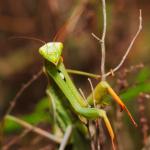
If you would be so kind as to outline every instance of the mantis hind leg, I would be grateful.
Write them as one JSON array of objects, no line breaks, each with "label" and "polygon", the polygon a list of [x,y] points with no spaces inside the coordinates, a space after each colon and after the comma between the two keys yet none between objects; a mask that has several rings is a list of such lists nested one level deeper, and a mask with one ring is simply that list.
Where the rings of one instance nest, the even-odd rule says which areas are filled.
[{"label": "mantis hind leg", "polygon": [[80,114],[85,117],[91,119],[97,119],[95,118],[101,117],[103,119],[108,131],[111,138],[112,143],[113,147],[113,149],[115,149],[114,142],[114,133],[112,127],[105,111],[101,109],[95,108],[90,108],[82,107],[78,105],[79,106],[77,106],[74,108],[77,113]]},{"label": "mantis hind leg", "polygon": [[99,112],[100,116],[104,121],[110,135],[112,140],[114,140],[114,133],[111,125],[109,120],[105,111],[101,109],[99,109]]},{"label": "mantis hind leg", "polygon": [[112,145],[113,149],[113,150],[117,149],[115,148],[114,139],[114,133],[109,120],[107,116],[105,111],[101,109],[99,109],[100,115],[100,116],[104,121],[108,131],[111,138]]}]

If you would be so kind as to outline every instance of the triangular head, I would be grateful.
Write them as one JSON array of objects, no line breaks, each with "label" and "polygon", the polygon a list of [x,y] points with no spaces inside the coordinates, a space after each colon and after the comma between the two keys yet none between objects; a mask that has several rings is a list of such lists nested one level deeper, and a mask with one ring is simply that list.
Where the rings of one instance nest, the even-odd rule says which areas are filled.
[{"label": "triangular head", "polygon": [[61,57],[63,46],[64,45],[60,42],[50,42],[48,43],[47,43],[41,47],[39,48],[39,52],[45,59],[49,61],[55,65],[57,65],[59,61],[59,60]]}]

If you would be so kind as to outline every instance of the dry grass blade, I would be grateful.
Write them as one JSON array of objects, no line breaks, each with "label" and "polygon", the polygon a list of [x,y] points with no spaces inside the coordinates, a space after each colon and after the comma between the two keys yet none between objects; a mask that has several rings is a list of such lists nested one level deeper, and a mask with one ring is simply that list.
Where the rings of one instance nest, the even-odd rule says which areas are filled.
[{"label": "dry grass blade", "polygon": [[44,130],[40,128],[34,126],[28,123],[27,122],[20,119],[16,117],[11,115],[7,115],[6,118],[7,119],[15,122],[27,129],[28,129],[40,135],[41,136],[45,137],[54,142],[59,144],[60,143],[62,142],[62,138],[61,140],[60,138],[55,136]]}]

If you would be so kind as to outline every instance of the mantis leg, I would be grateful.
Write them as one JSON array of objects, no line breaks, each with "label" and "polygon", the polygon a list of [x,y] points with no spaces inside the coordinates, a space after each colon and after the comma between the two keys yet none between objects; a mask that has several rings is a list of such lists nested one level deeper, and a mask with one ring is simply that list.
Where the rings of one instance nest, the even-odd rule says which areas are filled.
[{"label": "mantis leg", "polygon": [[70,69],[66,69],[69,74],[72,74],[86,76],[92,78],[99,79],[101,76],[100,75],[87,72],[83,71],[76,70]]},{"label": "mantis leg", "polygon": [[90,108],[82,107],[76,104],[76,106],[73,106],[75,111],[79,114],[87,118],[91,119],[95,119],[99,117],[101,117],[103,120],[106,126],[112,141],[113,144],[114,138],[114,133],[112,127],[108,118],[105,111],[101,109],[94,108]]},{"label": "mantis leg", "polygon": [[54,126],[56,125],[56,121],[58,123],[63,132],[67,132],[66,131],[67,126],[71,125],[72,123],[69,115],[66,110],[67,109],[65,105],[62,105],[63,101],[63,99],[62,101],[63,97],[61,93],[60,94],[59,90],[55,90],[58,89],[54,86],[56,86],[54,82],[49,82],[52,84],[47,88],[46,92],[51,101],[53,101],[54,105],[52,106],[56,106],[54,108]]},{"label": "mantis leg", "polygon": [[122,101],[120,98],[111,87],[108,87],[107,89],[110,94],[119,105],[120,105],[121,109],[126,111],[131,120],[135,127],[137,127],[137,124],[132,116],[130,112],[126,106]]},{"label": "mantis leg", "polygon": [[[106,81],[102,81],[98,83],[93,92],[94,93],[94,97],[95,101],[97,104],[100,103],[104,96],[107,96],[105,95],[110,94],[116,102],[120,105],[121,109],[126,111],[131,120],[135,127],[136,126],[137,128],[137,125],[132,116],[130,112],[127,108],[126,106],[120,98],[116,93]],[[92,94],[88,96],[87,100],[90,105],[93,105],[94,101],[93,103],[93,96]]]}]

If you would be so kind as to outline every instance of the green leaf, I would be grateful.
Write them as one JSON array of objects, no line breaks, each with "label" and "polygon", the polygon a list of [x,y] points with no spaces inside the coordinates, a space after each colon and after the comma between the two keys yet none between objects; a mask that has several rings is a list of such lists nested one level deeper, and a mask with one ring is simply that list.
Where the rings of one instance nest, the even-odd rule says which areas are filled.
[{"label": "green leaf", "polygon": [[150,69],[148,67],[144,67],[146,68],[143,68],[137,76],[135,81],[138,83],[144,82],[145,81],[149,79],[150,79]]},{"label": "green leaf", "polygon": [[[48,101],[48,98],[46,97],[42,99],[37,103],[35,110],[35,111],[32,112],[32,113],[24,115],[18,116],[18,117],[27,122],[33,125],[40,124],[38,123],[45,122],[50,122],[52,121],[50,115],[48,111],[47,113],[47,109],[49,109],[49,105],[50,105]],[[20,130],[21,128],[22,130],[22,127],[16,123],[10,120],[6,119],[5,122],[4,131],[8,133]]]},{"label": "green leaf", "polygon": [[41,112],[47,109],[49,109],[50,105],[48,98],[49,97],[45,97],[43,98],[36,104],[35,111],[37,112]]},{"label": "green leaf", "polygon": [[140,92],[145,92],[149,93],[150,91],[150,82],[145,82],[147,83],[141,83],[143,84],[136,85],[133,87],[128,88],[127,92],[126,92],[122,94],[121,93],[121,97],[124,101],[125,100],[129,101],[134,99],[138,96]]}]

